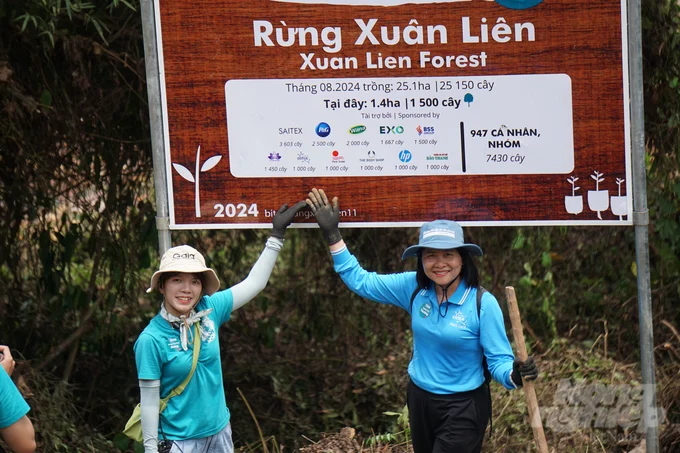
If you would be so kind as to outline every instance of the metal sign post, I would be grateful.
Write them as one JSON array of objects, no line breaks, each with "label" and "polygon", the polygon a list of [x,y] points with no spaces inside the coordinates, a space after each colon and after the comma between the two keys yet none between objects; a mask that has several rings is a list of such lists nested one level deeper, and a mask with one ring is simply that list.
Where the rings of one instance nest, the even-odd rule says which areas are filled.
[{"label": "metal sign post", "polygon": [[645,156],[643,77],[641,33],[641,7],[640,0],[629,0],[628,17],[629,39],[631,116],[631,140],[633,155],[633,173],[634,215],[638,292],[638,304],[640,339],[641,368],[643,387],[643,411],[646,433],[646,453],[659,453],[659,435],[658,430],[659,420],[656,396],[656,390],[650,278],[648,232],[649,216],[647,202]]},{"label": "metal sign post", "polygon": [[169,219],[168,188],[165,170],[164,130],[163,129],[159,74],[156,28],[156,19],[153,0],[141,0],[141,9],[145,58],[146,80],[149,108],[152,150],[157,213],[156,221],[159,238],[159,251],[161,255],[172,246],[169,225]]}]

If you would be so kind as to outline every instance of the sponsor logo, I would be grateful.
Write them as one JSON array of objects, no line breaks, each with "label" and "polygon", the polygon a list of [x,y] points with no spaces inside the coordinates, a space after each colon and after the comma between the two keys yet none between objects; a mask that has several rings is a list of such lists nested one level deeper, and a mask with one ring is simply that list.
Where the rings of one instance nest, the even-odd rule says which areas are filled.
[{"label": "sponsor logo", "polygon": [[331,131],[330,125],[324,122],[320,122],[316,127],[315,131],[318,136],[324,138],[330,135]]},{"label": "sponsor logo", "polygon": [[380,126],[379,130],[380,134],[401,134],[405,131],[404,130],[403,126]]},{"label": "sponsor logo", "polygon": [[494,0],[499,4],[507,8],[519,10],[531,8],[539,4],[544,0]]},{"label": "sponsor logo", "polygon": [[446,153],[436,153],[426,157],[426,160],[448,160],[448,154]]},{"label": "sponsor logo", "polygon": [[373,150],[368,150],[365,158],[359,158],[359,161],[363,163],[367,163],[384,162],[385,159],[381,157],[376,157],[376,152]]},{"label": "sponsor logo", "polygon": [[332,158],[332,161],[336,163],[343,163],[346,161],[345,160],[344,156],[340,155],[340,154],[337,150],[333,150],[331,154]]},{"label": "sponsor logo", "polygon": [[304,152],[299,152],[297,158],[298,161],[307,163],[311,163],[309,156],[303,153]]},{"label": "sponsor logo", "polygon": [[366,126],[362,125],[357,125],[355,126],[354,126],[349,129],[349,133],[354,135],[362,133],[366,131]]},{"label": "sponsor logo", "polygon": [[404,163],[411,161],[412,157],[412,153],[408,150],[403,150],[401,151],[400,151],[398,156],[400,161]]},{"label": "sponsor logo", "polygon": [[431,303],[426,303],[421,306],[419,310],[419,314],[421,318],[426,318],[430,315],[432,308],[433,307],[429,304]]},{"label": "sponsor logo", "polygon": [[278,152],[273,152],[268,155],[268,159],[271,161],[280,161],[282,157],[281,156]]}]

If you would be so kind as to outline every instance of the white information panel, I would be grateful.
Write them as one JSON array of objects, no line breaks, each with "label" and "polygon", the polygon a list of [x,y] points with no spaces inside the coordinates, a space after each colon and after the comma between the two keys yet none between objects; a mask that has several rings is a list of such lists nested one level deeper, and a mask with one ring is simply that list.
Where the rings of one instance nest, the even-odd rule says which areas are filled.
[{"label": "white information panel", "polygon": [[571,78],[564,74],[472,77],[433,77],[393,78],[229,80],[225,85],[230,171],[236,177],[398,176],[484,174],[568,174],[574,169],[574,157]]}]

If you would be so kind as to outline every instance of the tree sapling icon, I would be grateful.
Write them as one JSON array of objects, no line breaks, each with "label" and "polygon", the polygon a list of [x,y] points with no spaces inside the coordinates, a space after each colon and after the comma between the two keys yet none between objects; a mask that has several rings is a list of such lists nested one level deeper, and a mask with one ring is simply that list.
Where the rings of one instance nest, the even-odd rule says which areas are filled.
[{"label": "tree sapling icon", "polygon": [[627,196],[621,196],[621,186],[625,179],[620,178],[616,178],[616,182],[618,187],[618,196],[611,196],[611,209],[613,214],[619,216],[619,220],[623,220],[623,215],[628,215],[627,208]]},{"label": "tree sapling icon", "polygon": [[466,93],[463,101],[467,103],[469,108],[470,105],[472,101],[473,103],[474,98],[472,94],[470,93]]},{"label": "tree sapling icon", "polygon": [[200,146],[199,144],[196,155],[195,174],[194,176],[186,167],[176,163],[171,164],[181,177],[190,182],[194,183],[195,187],[195,217],[201,217],[200,206],[199,183],[199,178],[200,172],[205,172],[211,169],[217,165],[221,159],[221,155],[214,156],[208,159],[200,166]]},{"label": "tree sapling icon", "polygon": [[596,183],[596,191],[588,191],[588,203],[589,207],[592,211],[596,211],[599,219],[602,220],[601,212],[607,210],[609,206],[609,190],[599,190],[599,184],[605,180],[602,173],[595,171],[591,177]]},{"label": "tree sapling icon", "polygon": [[576,186],[576,181],[580,178],[572,176],[566,180],[571,184],[572,188],[572,196],[565,196],[565,207],[567,212],[575,215],[580,214],[583,210],[583,200],[582,195],[576,195],[575,192],[581,188]]}]

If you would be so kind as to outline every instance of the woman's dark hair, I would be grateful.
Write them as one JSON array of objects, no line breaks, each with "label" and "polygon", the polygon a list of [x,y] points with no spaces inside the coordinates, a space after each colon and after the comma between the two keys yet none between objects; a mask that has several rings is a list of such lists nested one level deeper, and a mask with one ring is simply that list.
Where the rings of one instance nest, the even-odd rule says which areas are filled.
[{"label": "woman's dark hair", "polygon": [[[159,277],[158,288],[162,288],[167,280],[183,272],[164,272]],[[201,282],[203,288],[205,287],[206,281],[204,273],[194,273],[193,275],[197,277]]]},{"label": "woman's dark hair", "polygon": [[[458,248],[457,250],[461,256],[462,262],[462,267],[460,277],[465,280],[468,286],[477,288],[479,285],[479,273],[471,254],[464,248]],[[422,249],[420,249],[418,253],[418,260],[417,264],[416,277],[419,289],[425,289],[429,287],[432,281],[429,277],[425,274],[422,261]]]}]

